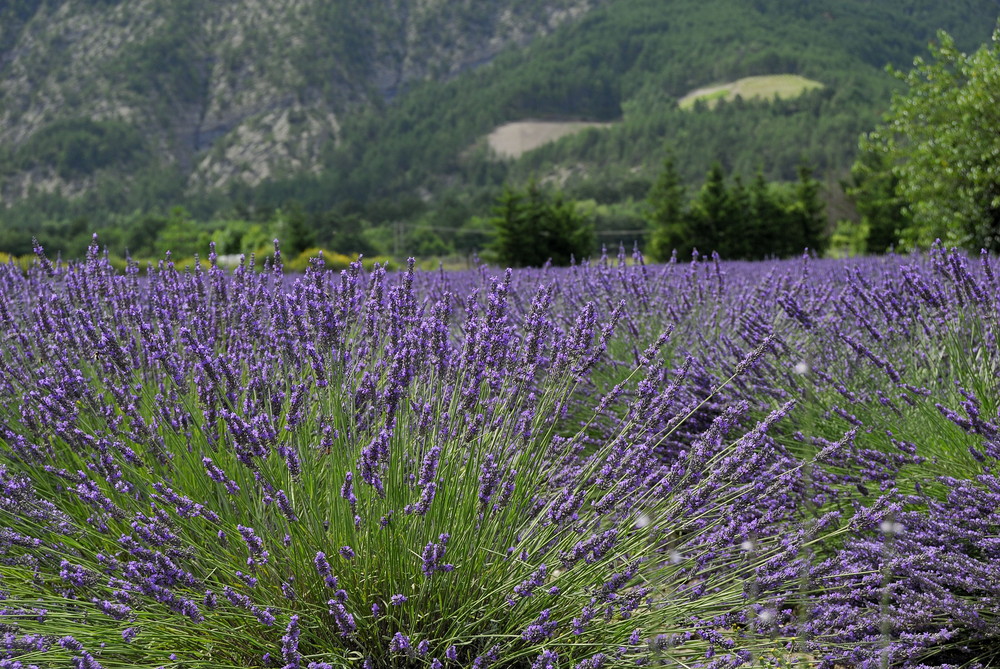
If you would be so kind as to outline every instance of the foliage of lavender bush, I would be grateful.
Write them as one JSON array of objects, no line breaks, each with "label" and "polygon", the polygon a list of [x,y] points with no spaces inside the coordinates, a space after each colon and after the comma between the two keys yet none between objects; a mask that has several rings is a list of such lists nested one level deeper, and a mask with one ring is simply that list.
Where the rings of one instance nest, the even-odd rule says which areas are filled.
[{"label": "foliage of lavender bush", "polygon": [[506,667],[729,666],[787,663],[851,666],[984,665],[1000,658],[1000,483],[993,472],[1000,451],[995,262],[936,249],[928,255],[847,261],[699,262],[646,266],[637,254],[559,270],[439,272],[331,271],[318,264],[299,277],[282,273],[279,253],[263,266],[178,272],[169,263],[116,275],[94,245],[85,262],[55,265],[43,257],[29,272],[0,266],[0,513],[1,667]]}]

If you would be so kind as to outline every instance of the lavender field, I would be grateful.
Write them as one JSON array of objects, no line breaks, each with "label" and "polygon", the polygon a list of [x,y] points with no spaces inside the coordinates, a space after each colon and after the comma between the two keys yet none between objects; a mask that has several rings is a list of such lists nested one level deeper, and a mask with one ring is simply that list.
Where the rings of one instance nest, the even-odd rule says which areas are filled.
[{"label": "lavender field", "polygon": [[94,246],[85,262],[0,267],[0,667],[329,668],[446,667],[552,669],[769,666],[884,667],[1000,666],[1000,432],[997,346],[1000,263],[938,248],[922,255],[748,263],[701,261],[651,265],[623,254],[564,269],[433,272],[311,269],[301,276],[283,273],[279,261],[181,272],[169,265],[117,274]]}]

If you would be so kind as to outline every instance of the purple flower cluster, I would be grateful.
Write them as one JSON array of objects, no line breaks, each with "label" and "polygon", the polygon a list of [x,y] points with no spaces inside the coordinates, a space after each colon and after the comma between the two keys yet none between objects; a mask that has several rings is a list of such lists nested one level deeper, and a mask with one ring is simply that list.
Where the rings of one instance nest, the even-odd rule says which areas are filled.
[{"label": "purple flower cluster", "polygon": [[422,564],[421,568],[424,576],[429,578],[436,572],[450,572],[455,568],[453,564],[442,562],[450,535],[445,532],[439,536],[437,543],[433,542],[428,543],[425,547],[422,554]]}]

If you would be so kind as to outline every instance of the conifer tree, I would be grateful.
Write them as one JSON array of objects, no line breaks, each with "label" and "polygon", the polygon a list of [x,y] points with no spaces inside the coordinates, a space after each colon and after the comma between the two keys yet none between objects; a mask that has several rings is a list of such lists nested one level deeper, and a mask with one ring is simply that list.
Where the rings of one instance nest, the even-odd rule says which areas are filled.
[{"label": "conifer tree", "polygon": [[666,261],[675,249],[684,256],[690,254],[692,247],[686,207],[686,193],[677,170],[672,152],[668,152],[661,173],[651,188],[647,197],[647,202],[651,210],[649,222],[652,229],[647,253],[653,260]]},{"label": "conifer tree", "polygon": [[763,171],[759,169],[748,189],[748,195],[750,210],[749,222],[747,230],[748,259],[758,259],[783,255],[784,250],[779,243],[787,227],[786,212],[772,192],[769,184],[764,177]]},{"label": "conifer tree", "polygon": [[577,211],[573,203],[564,199],[560,193],[551,198],[535,182],[531,182],[523,192],[507,186],[493,209],[494,216],[490,220],[497,232],[491,249],[499,263],[509,266],[541,266],[550,260],[555,265],[568,265],[573,260],[583,260],[593,252],[595,245],[594,225]]},{"label": "conifer tree", "polygon": [[910,226],[911,221],[905,202],[899,194],[899,178],[891,169],[888,154],[866,149],[862,142],[862,150],[851,169],[851,185],[846,188],[847,195],[854,201],[865,236],[865,252],[880,254],[899,245],[901,233]]},{"label": "conifer tree", "polygon": [[721,164],[716,161],[707,173],[705,182],[691,205],[690,213],[692,245],[703,254],[709,254],[713,251],[718,251],[724,258],[729,250],[729,240],[736,231],[730,228],[732,217],[732,211],[729,194],[725,182],[725,173]]},{"label": "conifer tree", "polygon": [[740,176],[736,175],[728,192],[728,216],[725,221],[724,229],[719,250],[720,256],[730,259],[751,259],[753,255],[749,233],[756,223],[753,219],[749,193]]},{"label": "conifer tree", "polygon": [[[826,228],[825,206],[820,197],[820,184],[813,176],[813,170],[807,163],[801,162],[797,168],[798,179],[795,186],[794,193],[795,198],[789,212],[792,226],[799,228],[798,235],[801,239],[803,247],[820,254],[825,250],[828,239]],[[792,254],[802,252],[802,248],[794,250]]]},{"label": "conifer tree", "polygon": [[278,223],[280,240],[283,253],[290,259],[317,243],[314,229],[310,226],[305,213],[302,208],[297,202],[293,202],[283,211],[279,212],[279,218]]}]

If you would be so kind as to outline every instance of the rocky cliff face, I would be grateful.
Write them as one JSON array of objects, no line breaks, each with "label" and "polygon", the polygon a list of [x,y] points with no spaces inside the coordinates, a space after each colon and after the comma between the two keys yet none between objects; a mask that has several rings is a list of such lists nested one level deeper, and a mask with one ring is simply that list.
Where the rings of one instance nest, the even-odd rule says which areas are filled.
[{"label": "rocky cliff face", "polygon": [[[177,165],[191,187],[222,187],[237,181],[252,185],[285,172],[318,169],[323,148],[339,140],[343,119],[391,100],[416,81],[447,78],[490,61],[506,47],[523,44],[584,13],[600,0],[335,0],[220,0],[209,3],[192,0],[13,0],[7,9],[0,8],[0,148],[0,198],[7,203],[26,195],[31,189],[72,194],[88,187],[100,173],[120,174],[125,180],[136,163]],[[129,137],[128,128],[138,131],[127,161],[114,153],[101,162],[65,153],[67,146],[97,151],[108,137]],[[94,122],[82,129],[71,123]]]}]

